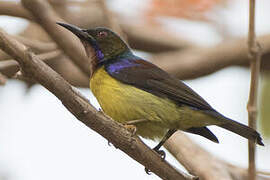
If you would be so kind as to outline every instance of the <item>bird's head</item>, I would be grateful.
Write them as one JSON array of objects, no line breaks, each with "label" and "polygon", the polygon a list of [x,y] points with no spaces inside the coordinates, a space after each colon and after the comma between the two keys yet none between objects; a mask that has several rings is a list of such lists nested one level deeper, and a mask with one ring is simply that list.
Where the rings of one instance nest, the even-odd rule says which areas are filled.
[{"label": "bird's head", "polygon": [[105,62],[106,61],[110,60],[119,55],[127,51],[129,51],[129,48],[125,42],[115,33],[109,29],[101,27],[90,29],[82,29],[73,25],[68,24],[64,23],[56,23],[64,27],[70,31],[78,37],[84,46],[87,55],[90,56],[90,54],[94,53],[94,58],[92,58],[92,65],[97,65]]}]

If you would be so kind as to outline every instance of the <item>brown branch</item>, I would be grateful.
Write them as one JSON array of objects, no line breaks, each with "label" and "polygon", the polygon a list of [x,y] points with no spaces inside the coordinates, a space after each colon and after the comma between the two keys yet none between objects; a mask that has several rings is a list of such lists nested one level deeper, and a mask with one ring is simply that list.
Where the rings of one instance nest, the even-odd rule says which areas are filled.
[{"label": "brown branch", "polygon": [[[152,26],[144,26],[136,25],[126,22],[121,22],[120,18],[116,18],[119,19],[120,26],[129,41],[130,46],[133,48],[154,53],[159,52],[170,51],[177,50],[192,46],[189,42],[185,40],[171,34],[167,33],[160,29]],[[81,10],[75,12],[70,10],[72,8],[66,8],[55,6],[55,8],[60,15],[69,23],[74,24],[83,28],[87,28],[99,26],[106,26],[106,20],[104,20],[104,16],[102,11],[97,4],[92,3],[90,7],[88,2],[88,6],[83,2],[79,2],[85,5],[79,7]],[[20,3],[8,2],[4,2],[0,1],[0,15],[7,15],[17,17],[22,17],[27,19],[31,21],[35,20],[30,12],[22,7]],[[31,32],[34,32],[36,30],[31,28]],[[40,34],[41,37],[45,35]],[[34,36],[34,33],[31,34]]]},{"label": "brown branch", "polygon": [[[248,114],[248,123],[251,128],[256,129],[257,109],[258,84],[260,71],[261,55],[261,50],[260,45],[256,42],[255,27],[255,0],[250,0],[249,3],[249,24],[248,41],[249,57],[250,61],[251,77],[250,89],[249,98],[247,106]],[[256,178],[256,172],[255,155],[255,151],[256,151],[254,142],[250,141],[249,140],[248,147],[249,167],[248,165],[249,173],[249,180],[255,180]]]},{"label": "brown branch", "polygon": [[1,50],[0,51],[0,61],[5,60],[9,58],[10,58],[10,56],[6,54],[6,53]]},{"label": "brown branch", "polygon": [[0,48],[13,57],[20,65],[24,74],[25,75],[34,79],[54,94],[71,113],[79,120],[87,126],[100,134],[115,146],[156,174],[163,179],[169,180],[194,179],[194,177],[180,172],[175,169],[165,161],[161,159],[159,155],[145,145],[138,137],[133,135],[123,126],[115,121],[112,120],[101,112],[99,112],[75,91],[73,89],[65,80],[43,62],[22,44],[8,36],[4,31],[0,31]]},{"label": "brown branch", "polygon": [[[210,154],[210,153],[203,149],[198,145],[194,143],[183,133],[177,131],[165,144],[166,149],[189,171],[189,172],[198,176],[203,180],[211,180],[215,179],[222,180],[246,180],[248,177],[248,170],[243,168],[238,167],[230,164]],[[256,178],[259,180],[270,180],[270,177],[259,176],[259,171]]]},{"label": "brown branch", "polygon": [[[163,53],[152,56],[151,61],[165,70],[174,75],[180,79],[191,79],[199,77],[210,74],[224,68],[232,66],[241,66],[248,67],[249,61],[247,54],[248,50],[246,44],[246,39],[238,39],[238,40],[226,42],[223,43],[214,47],[204,48],[200,48],[185,50],[178,52]],[[67,72],[73,72],[73,67],[66,58],[64,61],[57,60],[57,62],[62,63],[57,68],[53,66],[52,67],[71,83],[74,85],[81,87],[88,87],[89,83],[87,77],[83,77],[76,69],[72,76]],[[267,60],[270,58],[270,35],[266,35],[258,37],[258,39],[264,48],[264,52],[266,52],[262,57],[262,64],[261,69],[266,71],[270,71],[270,61]],[[69,71],[66,71],[66,66]]]},{"label": "brown branch", "polygon": [[148,52],[155,53],[170,51],[180,50],[189,48],[193,46],[193,44],[177,36],[170,34],[169,33],[162,30],[162,28],[158,28],[153,26],[143,25],[136,25],[129,23],[121,23],[120,21],[120,25],[127,37],[130,47],[136,49]]},{"label": "brown branch", "polygon": [[[206,180],[211,180],[215,179],[220,180],[227,180],[231,179],[230,175],[228,172],[216,157],[212,156],[207,152],[194,143],[192,143],[190,139],[182,133],[178,132],[173,135],[173,138],[170,138],[165,144],[165,146],[170,152],[188,171],[193,173],[200,177],[201,179]],[[181,146],[183,143],[185,146]],[[191,157],[193,158],[189,159],[187,159]],[[200,163],[199,167],[198,163]]]},{"label": "brown branch", "polygon": [[[185,50],[178,52],[161,53],[153,56],[152,62],[156,64],[170,73],[176,76],[181,79],[190,79],[199,77],[210,74],[219,70],[226,67],[233,66],[243,66],[248,67],[249,61],[247,54],[248,50],[246,44],[247,39],[239,39],[232,41],[224,42],[214,47],[202,48],[196,48]],[[265,35],[258,38],[258,39],[264,48],[265,53],[262,57],[262,64],[261,69],[270,71],[270,61],[267,60],[270,58],[270,35]],[[65,71],[59,71],[65,69],[60,67],[58,69],[54,68],[58,72],[66,75],[64,76],[71,84],[82,87],[88,87],[88,79],[84,77],[77,73],[73,73],[73,76],[71,76]],[[73,71],[72,66],[67,59],[65,61],[61,61],[63,67],[70,67],[68,71]]]},{"label": "brown branch", "polygon": [[[192,44],[180,36],[178,36],[169,33],[155,26],[150,26],[142,25],[131,22],[122,21],[120,16],[115,15],[115,17],[118,21],[122,30],[127,37],[129,43],[132,48],[144,51],[156,53],[159,52],[172,51],[190,47],[192,46]],[[68,15],[62,17],[68,22],[84,28],[89,28],[99,26],[108,26],[104,17],[102,10],[95,5],[91,4],[91,6],[83,6],[77,14],[67,11],[64,13]]]},{"label": "brown branch", "polygon": [[0,1],[0,14],[3,15],[13,16],[18,17],[25,18],[31,20],[33,20],[34,19],[32,15],[25,9],[23,8],[19,2],[14,2]]},{"label": "brown branch", "polygon": [[[30,39],[22,36],[14,35],[13,37],[25,45],[31,48],[35,53],[39,53],[53,51],[57,49],[57,45],[55,43],[49,42],[44,42],[34,39]],[[11,57],[9,56],[5,53],[6,52],[0,51],[0,52],[0,61],[6,60]]]},{"label": "brown branch", "polygon": [[[15,73],[19,71],[19,65],[16,60],[12,59],[8,59],[10,60],[0,61],[0,72],[4,74],[9,77],[12,77]],[[37,55],[38,58],[43,61],[48,61],[53,59],[56,60],[62,55],[62,52],[60,50],[56,50],[54,51],[45,53]]]},{"label": "brown branch", "polygon": [[34,15],[36,22],[38,22],[46,31],[50,36],[58,45],[73,62],[88,76],[90,75],[90,64],[89,60],[86,56],[83,48],[79,40],[70,33],[57,25],[56,22],[64,22],[64,20],[59,17],[48,2],[44,0],[22,0],[22,2],[23,6],[27,9]]},{"label": "brown branch", "polygon": [[[249,64],[248,53],[248,49],[246,45],[246,39],[239,39],[231,41],[224,42],[214,47],[201,48],[197,48],[189,49],[178,52],[172,52],[157,54],[153,56],[150,60],[157,65],[174,75],[180,79],[191,79],[211,74],[223,68],[231,66],[242,66],[247,67]],[[270,35],[265,35],[258,38],[258,39],[264,48],[265,53],[262,57],[262,70],[270,70],[270,61],[267,60],[270,58]]]},{"label": "brown branch", "polygon": [[31,47],[31,48],[34,52],[38,52],[39,53],[53,51],[57,49],[58,48],[56,44],[52,42],[43,42],[35,39],[31,39],[21,36],[16,35],[12,37],[16,38],[15,39],[22,43],[26,46]]}]

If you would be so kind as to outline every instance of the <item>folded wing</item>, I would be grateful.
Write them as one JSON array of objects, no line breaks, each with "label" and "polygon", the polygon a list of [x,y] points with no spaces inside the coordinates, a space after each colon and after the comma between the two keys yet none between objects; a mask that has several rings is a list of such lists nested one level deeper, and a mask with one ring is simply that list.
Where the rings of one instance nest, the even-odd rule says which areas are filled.
[{"label": "folded wing", "polygon": [[148,92],[160,97],[165,97],[174,101],[180,105],[186,105],[190,106],[199,110],[206,110],[215,111],[206,101],[184,83],[178,79],[171,76],[167,73],[158,67],[153,64],[142,59],[125,59],[121,62],[117,61],[116,64],[107,64],[105,67],[106,71],[113,77],[118,80],[124,83],[129,84]]}]

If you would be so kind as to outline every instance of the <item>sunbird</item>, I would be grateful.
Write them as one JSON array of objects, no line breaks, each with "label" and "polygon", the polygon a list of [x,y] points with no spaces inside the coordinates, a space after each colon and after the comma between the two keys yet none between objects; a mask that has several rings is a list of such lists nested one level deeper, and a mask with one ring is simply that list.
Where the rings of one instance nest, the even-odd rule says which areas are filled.
[{"label": "sunbird", "polygon": [[209,105],[202,97],[181,81],[174,77],[155,65],[133,54],[128,45],[115,33],[109,29],[101,27],[90,29],[82,29],[73,25],[62,23],[57,23],[70,31],[78,37],[82,43],[88,56],[92,54],[91,58],[91,67],[90,88],[100,105],[105,114],[109,115],[112,119],[125,125],[132,125],[136,127],[136,134],[145,138],[161,141],[153,149],[163,157],[165,151],[159,150],[166,140],[178,130],[200,135],[214,142],[219,143],[217,138],[206,126],[215,125],[224,128],[252,141],[260,145],[264,145],[261,137],[259,133],[253,129],[243,124],[237,122],[224,116]]}]

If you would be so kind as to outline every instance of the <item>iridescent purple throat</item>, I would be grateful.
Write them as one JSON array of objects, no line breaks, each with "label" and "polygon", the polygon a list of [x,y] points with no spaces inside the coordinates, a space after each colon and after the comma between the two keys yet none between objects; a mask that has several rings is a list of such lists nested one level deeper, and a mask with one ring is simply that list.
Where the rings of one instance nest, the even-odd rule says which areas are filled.
[{"label": "iridescent purple throat", "polygon": [[123,59],[120,61],[118,61],[109,65],[107,68],[107,71],[110,73],[117,73],[124,68],[131,67],[140,66],[140,64],[134,63],[134,60],[132,59]]}]

